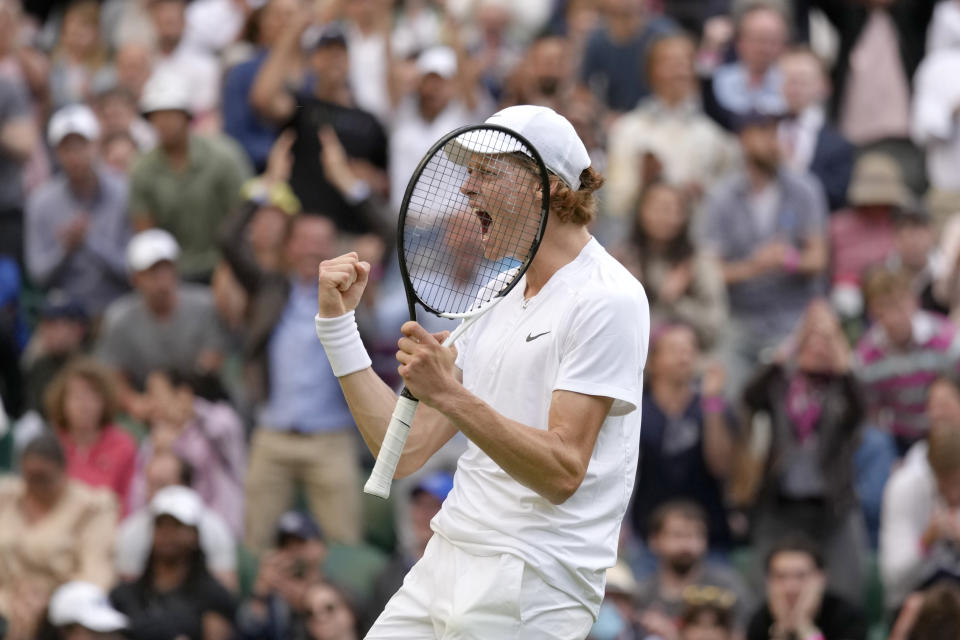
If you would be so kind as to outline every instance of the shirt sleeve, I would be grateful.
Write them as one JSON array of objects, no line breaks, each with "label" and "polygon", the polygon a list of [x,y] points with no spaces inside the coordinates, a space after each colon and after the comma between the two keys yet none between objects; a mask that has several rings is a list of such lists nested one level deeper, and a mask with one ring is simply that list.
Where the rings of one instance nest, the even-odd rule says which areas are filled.
[{"label": "shirt sleeve", "polygon": [[602,296],[593,296],[584,300],[573,312],[561,352],[560,370],[553,390],[565,390],[594,396],[611,397],[614,401],[610,411],[611,416],[627,415],[640,405],[642,393],[642,373],[646,356],[646,346],[649,333],[649,309],[645,303],[625,293],[612,295],[604,290]]},{"label": "shirt sleeve", "polygon": [[87,518],[74,533],[77,541],[78,570],[73,579],[84,580],[94,583],[105,589],[110,587],[115,582],[113,559],[113,551],[117,518],[117,507],[112,495],[103,490],[103,494],[90,506]]}]

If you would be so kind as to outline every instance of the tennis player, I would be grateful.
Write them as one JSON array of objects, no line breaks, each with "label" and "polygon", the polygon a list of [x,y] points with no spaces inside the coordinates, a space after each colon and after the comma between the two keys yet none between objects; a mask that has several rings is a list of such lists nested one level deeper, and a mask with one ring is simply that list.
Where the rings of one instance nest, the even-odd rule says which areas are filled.
[{"label": "tennis player", "polygon": [[[414,472],[459,430],[469,438],[469,447],[459,460],[454,486],[431,526],[436,534],[368,634],[369,639],[583,639],[591,629],[603,597],[605,570],[616,562],[619,531],[635,479],[639,445],[642,380],[649,330],[649,307],[641,286],[587,231],[596,209],[595,194],[603,179],[590,165],[589,155],[570,122],[549,108],[523,105],[504,109],[486,121],[518,131],[538,150],[550,174],[550,210],[543,241],[528,271],[500,304],[481,317],[454,347],[441,347],[442,335],[432,335],[415,322],[404,323],[398,351],[399,373],[420,404],[398,468],[398,477]],[[317,328],[363,438],[377,455],[397,398],[371,368],[353,319],[371,268],[352,252],[320,264]],[[495,226],[509,220],[484,220],[485,180],[499,180],[471,171],[461,188],[485,228],[484,243],[496,235]]]}]

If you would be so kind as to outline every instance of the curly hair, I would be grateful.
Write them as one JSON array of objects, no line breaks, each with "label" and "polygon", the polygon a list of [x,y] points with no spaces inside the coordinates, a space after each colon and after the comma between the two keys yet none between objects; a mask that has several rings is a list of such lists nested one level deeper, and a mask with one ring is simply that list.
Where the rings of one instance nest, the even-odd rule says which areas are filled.
[{"label": "curly hair", "polygon": [[604,181],[603,176],[592,167],[588,167],[580,175],[580,189],[574,190],[556,175],[550,173],[550,207],[562,222],[569,222],[586,226],[596,218],[597,204],[595,193],[602,185]]}]

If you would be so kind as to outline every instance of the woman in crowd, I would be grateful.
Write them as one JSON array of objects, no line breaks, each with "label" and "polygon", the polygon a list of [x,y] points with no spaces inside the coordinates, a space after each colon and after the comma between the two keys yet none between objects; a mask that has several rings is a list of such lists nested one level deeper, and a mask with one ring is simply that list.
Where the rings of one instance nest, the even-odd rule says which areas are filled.
[{"label": "woman in crowd", "polygon": [[308,610],[306,626],[308,638],[312,640],[358,640],[361,636],[359,626],[359,615],[341,589],[331,583],[323,581],[311,586],[305,597],[306,606]]},{"label": "woman in crowd", "polygon": [[116,402],[109,371],[96,361],[88,358],[79,358],[69,363],[54,379],[45,394],[46,414],[56,432],[66,455],[68,476],[91,486],[109,488],[115,493],[121,505],[125,503],[133,475],[136,456],[136,443],[131,436],[113,423],[116,410]]},{"label": "woman in crowd", "polygon": [[66,471],[67,461],[57,436],[44,433],[27,443],[20,457],[20,476],[0,479],[0,616],[5,617],[8,630],[3,640],[32,640],[51,594],[57,586],[70,580],[85,580],[107,589],[113,582],[112,548],[117,517],[116,502],[111,493],[103,489],[88,487],[69,478]]},{"label": "woman in crowd", "polygon": [[751,481],[754,512],[754,539],[759,557],[764,557],[775,541],[790,532],[803,532],[823,545],[830,584],[833,589],[856,603],[862,595],[862,556],[866,547],[865,532],[855,493],[853,456],[858,444],[863,408],[858,388],[850,369],[850,352],[836,316],[826,301],[816,300],[809,305],[794,335],[788,342],[777,361],[762,367],[744,391],[744,403],[749,415],[748,429],[769,431],[769,447],[764,458],[737,465],[737,472],[754,475]]},{"label": "woman in crowd", "polygon": [[244,477],[246,458],[243,424],[237,413],[225,399],[225,394],[217,379],[209,376],[185,375],[172,370],[152,372],[148,378],[146,387],[150,408],[150,436],[140,447],[129,502],[132,511],[144,506],[146,499],[146,477],[143,471],[155,452],[171,450],[188,463],[194,471],[192,487],[200,494],[206,504],[226,521],[235,535],[242,536],[244,505]]},{"label": "woman in crowd", "polygon": [[100,38],[100,5],[94,0],[80,0],[67,6],[60,29],[59,41],[53,52],[49,80],[53,111],[67,105],[85,101],[92,96],[92,85],[96,74],[107,66],[108,60],[107,51]]},{"label": "woman in crowd", "polygon": [[644,285],[651,307],[651,317],[653,325],[666,320],[679,319],[695,328],[699,340],[705,349],[710,350],[716,342],[727,315],[725,288],[720,269],[705,256],[696,251],[690,235],[690,208],[686,197],[680,188],[661,181],[655,181],[646,188],[640,198],[630,242],[617,253],[618,257]]}]

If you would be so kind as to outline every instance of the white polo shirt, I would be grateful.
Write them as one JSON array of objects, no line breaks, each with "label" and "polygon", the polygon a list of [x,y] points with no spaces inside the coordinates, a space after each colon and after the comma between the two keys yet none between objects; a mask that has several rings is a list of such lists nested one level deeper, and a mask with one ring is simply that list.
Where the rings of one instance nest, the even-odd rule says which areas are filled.
[{"label": "white polo shirt", "polygon": [[458,343],[458,366],[462,369],[465,387],[506,417],[546,431],[552,391],[565,390],[615,399],[609,414],[602,426],[584,480],[575,494],[557,506],[514,480],[472,442],[459,461],[453,488],[432,524],[433,531],[474,555],[512,554],[520,557],[550,585],[570,595],[596,615],[603,597],[605,569],[615,565],[620,527],[634,486],[639,449],[642,378],[649,334],[649,307],[641,284],[592,238],[575,260],[558,270],[524,309],[522,279],[496,308],[481,317]]}]

